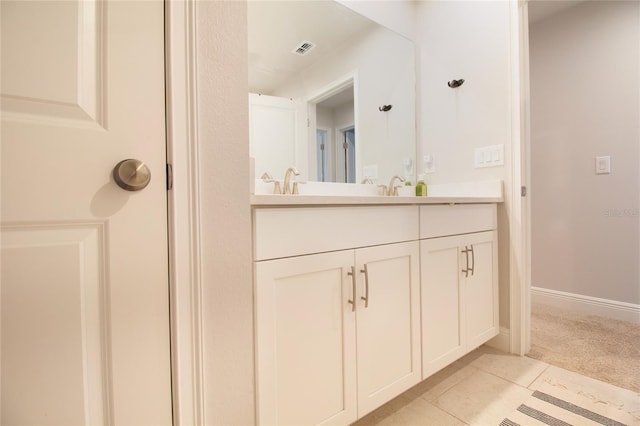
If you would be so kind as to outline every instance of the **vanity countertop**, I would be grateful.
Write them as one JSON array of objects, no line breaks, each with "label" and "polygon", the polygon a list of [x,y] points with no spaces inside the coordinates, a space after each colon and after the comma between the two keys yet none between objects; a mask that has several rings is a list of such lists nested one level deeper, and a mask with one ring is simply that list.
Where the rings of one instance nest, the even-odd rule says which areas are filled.
[{"label": "vanity countertop", "polygon": [[500,203],[504,201],[502,181],[487,181],[483,182],[468,182],[432,185],[428,186],[428,197],[417,197],[413,195],[414,188],[402,188],[401,196],[387,196],[375,195],[376,187],[370,185],[324,184],[311,183],[303,188],[306,193],[294,195],[269,194],[267,190],[271,188],[267,186],[256,186],[257,193],[251,195],[250,204],[255,207],[266,206],[300,206],[371,205],[412,205],[490,203]]},{"label": "vanity countertop", "polygon": [[272,195],[251,195],[251,205],[256,207],[265,206],[305,206],[322,205],[326,206],[345,205],[411,205],[444,204],[483,203],[500,203],[504,201],[503,197],[461,196],[429,196],[425,197],[407,196],[365,196],[325,195]]}]

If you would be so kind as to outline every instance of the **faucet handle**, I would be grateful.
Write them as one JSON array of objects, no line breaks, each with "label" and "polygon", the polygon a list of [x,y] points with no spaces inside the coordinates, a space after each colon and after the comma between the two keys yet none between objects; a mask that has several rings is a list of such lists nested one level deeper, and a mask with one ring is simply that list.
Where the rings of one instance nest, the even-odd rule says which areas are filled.
[{"label": "faucet handle", "polygon": [[380,185],[376,185],[382,190],[382,195],[384,196],[388,195],[388,191],[387,186],[383,184],[378,184]]},{"label": "faucet handle", "polygon": [[273,194],[282,194],[282,190],[281,189],[279,180],[273,178],[268,172],[264,172],[261,178],[265,183],[274,183],[274,189]]},{"label": "faucet handle", "polygon": [[392,194],[390,195],[397,196],[399,195],[398,189],[402,186],[396,185],[393,187]]},{"label": "faucet handle", "polygon": [[306,184],[307,182],[294,181],[293,183],[292,194],[295,195],[299,194],[299,189],[298,185],[302,184]]}]

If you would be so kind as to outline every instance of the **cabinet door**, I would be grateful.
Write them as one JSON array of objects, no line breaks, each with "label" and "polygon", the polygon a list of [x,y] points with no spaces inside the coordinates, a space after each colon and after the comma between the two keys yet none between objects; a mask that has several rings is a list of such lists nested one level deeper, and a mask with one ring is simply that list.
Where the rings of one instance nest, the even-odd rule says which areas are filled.
[{"label": "cabinet door", "polygon": [[256,285],[256,311],[258,418],[259,424],[284,425],[348,424],[356,420],[355,315],[348,301],[354,297],[351,278],[347,275],[353,264],[353,250],[260,262],[255,263]]},{"label": "cabinet door", "polygon": [[464,246],[464,242],[467,236],[459,236],[436,238],[420,241],[421,258],[422,312],[422,357],[423,379],[431,375],[462,356],[466,353],[465,339],[465,312],[463,308],[464,294],[461,279],[462,252],[459,246]]},{"label": "cabinet door", "polygon": [[469,253],[469,266],[474,268],[465,279],[465,302],[467,337],[467,351],[473,350],[499,333],[498,284],[498,276],[497,231],[490,231],[481,233],[469,234],[465,242],[465,246],[472,249]]},{"label": "cabinet door", "polygon": [[[357,325],[358,415],[361,417],[421,381],[420,345],[419,264],[419,248],[418,241],[405,243],[384,245],[356,250],[357,282],[358,286]],[[363,297],[368,299],[366,303]]]}]

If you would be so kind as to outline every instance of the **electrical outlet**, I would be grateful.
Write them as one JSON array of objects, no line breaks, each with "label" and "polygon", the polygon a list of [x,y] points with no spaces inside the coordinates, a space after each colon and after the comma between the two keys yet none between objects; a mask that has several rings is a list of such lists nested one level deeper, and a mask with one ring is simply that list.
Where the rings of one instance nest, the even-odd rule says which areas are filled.
[{"label": "electrical outlet", "polygon": [[434,173],[436,172],[435,159],[436,158],[432,155],[428,154],[423,157],[423,162],[424,166],[423,169],[425,174]]}]

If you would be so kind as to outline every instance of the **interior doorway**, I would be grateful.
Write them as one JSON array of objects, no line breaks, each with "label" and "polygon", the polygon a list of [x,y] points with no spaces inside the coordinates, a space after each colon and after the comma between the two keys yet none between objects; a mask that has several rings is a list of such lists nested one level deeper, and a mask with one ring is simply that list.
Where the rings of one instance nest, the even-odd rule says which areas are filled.
[{"label": "interior doorway", "polygon": [[[640,301],[637,287],[627,283],[638,283],[638,225],[632,221],[638,205],[638,85],[638,4],[633,2],[529,2],[528,7],[528,37],[531,102],[530,113],[531,233],[531,356],[555,365],[565,360],[571,365],[589,367],[610,356],[606,370],[613,373],[617,359],[628,365],[618,345],[604,344],[600,337],[579,337],[593,342],[588,350],[598,352],[597,361],[589,351],[576,351],[573,345],[563,353],[560,348],[544,344],[548,336],[557,339],[564,335],[578,339],[573,317],[579,313],[586,315],[575,322],[583,324],[601,321],[613,331],[617,321],[638,322],[637,310],[628,309]],[[599,159],[612,160],[611,167],[600,168]],[[622,85],[611,88],[610,81],[625,81]],[[565,85],[568,75],[571,79],[571,88]],[[609,46],[626,46],[619,50]],[[589,325],[590,332],[597,327]]]}]

